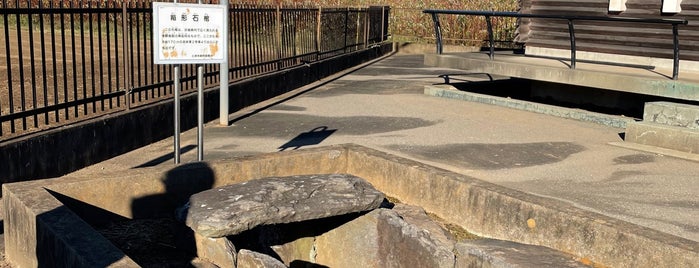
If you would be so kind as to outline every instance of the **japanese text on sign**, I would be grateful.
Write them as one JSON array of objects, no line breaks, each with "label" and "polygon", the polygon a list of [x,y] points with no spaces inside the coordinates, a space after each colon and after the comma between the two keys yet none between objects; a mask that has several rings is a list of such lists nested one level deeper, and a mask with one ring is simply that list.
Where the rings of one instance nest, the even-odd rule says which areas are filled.
[{"label": "japanese text on sign", "polygon": [[224,61],[226,56],[225,21],[226,9],[219,5],[207,5],[154,2],[153,7],[155,25],[153,35],[154,41],[155,64],[186,63],[219,63]]}]

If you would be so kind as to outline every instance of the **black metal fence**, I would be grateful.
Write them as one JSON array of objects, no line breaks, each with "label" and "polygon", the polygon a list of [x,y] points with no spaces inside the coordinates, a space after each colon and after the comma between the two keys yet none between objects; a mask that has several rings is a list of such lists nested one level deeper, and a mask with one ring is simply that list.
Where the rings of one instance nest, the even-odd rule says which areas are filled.
[{"label": "black metal fence", "polygon": [[[0,12],[3,38],[0,50],[0,141],[164,100],[173,97],[173,71],[171,65],[153,65],[152,49],[151,0],[135,1],[96,0],[84,1],[13,1],[3,0]],[[276,6],[231,5],[229,12],[229,82],[301,65],[369,47],[387,40],[389,7],[349,8],[288,8]],[[181,68],[183,94],[196,90],[196,66],[186,65]],[[219,64],[205,65],[205,86],[218,85]]]}]

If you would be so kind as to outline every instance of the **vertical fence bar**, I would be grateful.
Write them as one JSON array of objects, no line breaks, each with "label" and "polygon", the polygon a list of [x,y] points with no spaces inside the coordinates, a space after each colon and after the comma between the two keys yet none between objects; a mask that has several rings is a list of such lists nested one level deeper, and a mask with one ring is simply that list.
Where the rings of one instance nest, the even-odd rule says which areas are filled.
[{"label": "vertical fence bar", "polygon": [[[248,57],[249,61],[249,64],[253,65],[250,69],[249,76],[264,72],[271,67],[261,64],[266,58],[266,49],[257,45],[264,44],[267,36],[265,32],[256,32],[255,29],[250,29],[249,33],[250,37],[249,42],[250,48]],[[255,13],[251,13],[253,22],[254,20],[256,25],[266,25],[275,18],[276,12],[265,9]],[[271,54],[275,55],[278,53],[276,45],[271,45]],[[272,36],[277,33],[277,29],[273,28]]]},{"label": "vertical fence bar", "polygon": [[[381,9],[381,24],[380,29],[381,27],[381,32],[380,41],[383,42],[385,37],[385,26],[384,26],[386,22],[385,21],[387,16],[386,15],[385,6],[382,6]],[[437,20],[436,20],[434,21],[439,21]],[[433,16],[435,15],[434,13]],[[441,55],[441,52],[440,53]]]},{"label": "vertical fence bar", "polygon": [[[142,41],[143,48],[138,50],[137,49],[139,57],[139,65],[140,67],[138,70],[139,75],[142,76],[142,80],[139,81],[141,87],[147,85],[152,84],[153,80],[148,80],[149,75],[148,74],[149,70],[148,65],[151,65],[151,69],[150,70],[152,75],[152,61],[149,63],[148,59],[151,54],[148,44],[152,39],[148,37],[148,33],[147,12],[141,11],[139,13],[139,24],[142,28],[142,34],[139,40]],[[150,93],[146,92],[145,95],[145,99],[149,99],[149,94],[151,98],[155,98],[155,93],[156,89],[154,87],[153,89],[149,89]],[[142,11],[143,9],[148,7],[148,3],[144,0],[141,4]],[[142,57],[139,56],[143,53]]]},{"label": "vertical fence bar", "polygon": [[[56,42],[55,25],[55,16],[52,14],[50,18],[51,45],[52,53],[52,61],[53,81],[53,104],[55,105],[59,103],[59,95],[58,88],[59,90],[58,81],[58,76],[57,57]],[[59,110],[55,108],[54,112],[55,118],[55,122],[58,122],[60,119]],[[53,0],[49,4],[50,9],[54,11]]]},{"label": "vertical fence bar", "polygon": [[[103,57],[103,39],[109,40],[109,34],[107,33],[103,38],[102,21],[102,12],[97,13],[97,25],[98,47],[99,73],[99,88],[100,96],[104,96],[104,78]],[[105,102],[103,98],[100,102],[100,111],[105,111]],[[103,8],[102,3],[98,3],[97,6],[98,10]],[[112,61],[108,59],[108,63]]]},{"label": "vertical fence bar", "polygon": [[[65,16],[63,12],[61,12],[60,24],[61,30],[61,43],[62,47],[61,47],[63,74],[63,99],[64,103],[68,103],[69,99],[68,86],[67,59],[66,48],[65,25]],[[64,113],[65,119],[68,120],[69,118],[69,109],[66,105]],[[62,0],[60,3],[60,8],[63,9],[65,8]]]},{"label": "vertical fence bar", "polygon": [[125,96],[125,101],[127,108],[127,110],[131,108],[131,91],[132,87],[130,67],[131,65],[129,60],[130,56],[129,55],[132,50],[128,49],[129,39],[129,34],[127,33],[129,17],[127,12],[127,8],[130,4],[130,0],[129,2],[124,1],[122,4],[122,31],[123,57],[124,67],[123,71]]},{"label": "vertical fence bar", "polygon": [[489,41],[489,57],[491,60],[494,59],[494,35],[493,30],[491,17],[486,15],[485,17],[486,21],[488,37]]},{"label": "vertical fence bar", "polygon": [[[130,35],[136,37],[129,39],[131,40],[130,44],[131,48],[130,55],[131,55],[132,67],[136,68],[131,70],[132,74],[132,84],[134,88],[139,87],[143,85],[142,80],[143,73],[141,63],[141,51],[143,51],[141,48],[141,42],[140,38],[141,30],[140,26],[141,24],[141,16],[140,12],[137,12],[141,6],[142,1],[136,0],[134,10],[130,15],[133,19],[130,24]],[[144,100],[143,99],[143,95],[148,96],[146,92],[138,91],[138,96],[137,100],[139,103],[133,103],[137,105]],[[134,42],[136,47],[134,50]],[[135,28],[135,34],[133,29]]]},{"label": "vertical fence bar", "polygon": [[672,24],[673,40],[673,72],[672,79],[677,81],[679,73],[680,54],[679,41],[678,28],[678,24]]},{"label": "vertical fence bar", "polygon": [[276,41],[277,59],[277,70],[281,70],[283,66],[282,65],[282,59],[283,55],[282,48],[283,50],[282,35],[282,31],[281,27],[282,23],[281,12],[280,8],[281,4],[276,5],[275,21],[275,25],[277,42]]},{"label": "vertical fence bar", "polygon": [[[136,39],[137,49],[135,50],[137,57],[137,62],[138,68],[135,70],[138,75],[138,88],[142,87],[148,83],[148,72],[147,61],[146,63],[148,57],[147,52],[147,44],[148,38],[144,37],[147,34],[146,29],[145,13],[141,10],[146,6],[146,0],[140,1],[142,2],[137,2],[137,6],[138,12],[136,13],[137,21],[137,32]],[[149,100],[153,95],[154,89],[150,89],[146,91],[139,91],[143,93],[143,100]]]},{"label": "vertical fence bar", "polygon": [[[91,79],[91,91],[92,97],[97,96],[96,90],[95,75],[96,72],[95,67],[94,51],[95,47],[94,46],[94,42],[93,13],[89,11],[88,20],[89,35],[90,55],[90,65],[91,73],[90,71]],[[92,113],[97,113],[97,105],[96,101],[92,101]],[[90,10],[92,9],[92,0],[88,0],[87,8]]]},{"label": "vertical fence bar", "polygon": [[436,52],[437,54],[441,54],[443,53],[442,34],[440,22],[439,18],[437,13],[431,13],[434,24],[435,31],[436,47],[437,45]]},{"label": "vertical fence bar", "polygon": [[[30,57],[31,78],[32,96],[32,109],[37,109],[37,99],[36,74],[34,43],[33,28],[33,21],[34,15],[31,8],[31,0],[27,4],[29,9],[28,20],[29,35]],[[38,127],[38,114],[34,113],[33,118],[34,128]]]},{"label": "vertical fence bar", "polygon": [[[79,100],[78,91],[78,80],[77,73],[78,75],[77,68],[78,70],[77,63],[77,48],[75,37],[76,39],[75,26],[75,13],[70,13],[71,42],[72,60],[72,73],[71,73],[73,85],[73,100]],[[78,118],[79,112],[78,106],[73,106],[74,118]],[[74,3],[71,1],[69,6],[71,9],[74,8]]]},{"label": "vertical fence bar", "polygon": [[571,70],[576,68],[576,44],[574,27],[574,23],[572,19],[568,19],[568,26],[570,38],[571,57],[570,55],[571,61],[570,66]]},{"label": "vertical fence bar", "polygon": [[251,61],[250,60],[250,56],[252,53],[251,36],[252,36],[250,27],[242,27],[245,23],[249,23],[253,17],[249,10],[242,11],[244,15],[241,25],[241,30],[243,33],[243,60],[241,63],[241,67],[243,71],[242,76],[246,77],[250,74],[251,70],[249,66]]},{"label": "vertical fence bar", "polygon": [[[248,72],[251,71],[245,66],[248,66],[249,59],[248,59],[250,47],[249,40],[249,33],[251,29],[241,26],[250,21],[250,11],[243,9],[240,14],[241,14],[240,23],[239,27],[241,40],[240,47],[240,60],[239,64],[240,68],[240,77],[242,78],[247,77]],[[242,7],[246,9],[246,6]]]},{"label": "vertical fence bar", "polygon": [[369,13],[369,9],[365,9],[364,12],[364,49],[368,48],[369,46],[369,36],[371,28],[371,14]]},{"label": "vertical fence bar", "polygon": [[[23,46],[21,28],[21,16],[18,11],[16,14],[17,39],[17,43],[19,62],[19,69],[18,67],[20,77],[19,81],[20,97],[20,108],[22,112],[26,110],[25,102],[26,96],[25,97],[24,71],[23,50]],[[22,130],[26,130],[27,126],[26,117],[22,117]],[[20,4],[19,0],[16,1],[17,8],[19,8]],[[14,113],[14,110],[12,106],[10,113]],[[12,83],[11,79],[9,83]]]},{"label": "vertical fence bar", "polygon": [[230,36],[229,38],[231,43],[231,57],[230,61],[233,71],[232,76],[233,74],[233,80],[237,80],[240,77],[238,73],[239,71],[238,66],[238,61],[240,60],[240,56],[238,52],[240,41],[240,30],[238,30],[238,23],[239,25],[238,19],[240,18],[239,7],[236,3],[230,9],[231,14],[230,21],[231,19]]},{"label": "vertical fence bar", "polygon": [[[49,106],[48,101],[48,77],[46,61],[45,34],[44,19],[44,15],[40,14],[39,17],[40,30],[41,34],[40,38],[41,46],[42,70],[42,82],[43,88],[42,86],[43,94],[43,107]],[[49,113],[47,110],[44,114],[44,124],[49,124]],[[39,9],[43,9],[43,1],[40,1],[38,4]],[[1,136],[1,129],[0,134]]]},{"label": "vertical fence bar", "polygon": [[[10,108],[10,114],[12,110],[13,95],[12,97],[12,79],[11,75],[12,71],[11,64],[10,41],[9,32],[8,14],[3,14],[3,20],[5,27],[4,26],[5,42],[5,50],[7,62],[7,67],[8,73],[7,71],[8,91],[8,105]],[[10,132],[14,134],[14,120],[10,120],[10,128],[11,128]],[[7,0],[3,0],[3,8],[8,8]],[[0,122],[0,136],[2,133],[2,122]],[[0,116],[2,113],[2,104],[0,101]]]},{"label": "vertical fence bar", "polygon": [[349,8],[346,8],[344,12],[344,32],[343,36],[344,42],[344,48],[343,52],[346,53],[347,51],[348,44],[347,40],[349,33]]},{"label": "vertical fence bar", "polygon": [[[81,74],[82,80],[82,98],[87,100],[87,88],[86,67],[85,44],[84,31],[85,33],[84,24],[84,13],[79,13],[80,17],[80,34],[81,56],[81,63],[82,70]],[[86,115],[88,114],[87,101],[83,105],[83,114]],[[83,1],[85,0],[80,0],[79,3],[81,10],[84,4]]]},{"label": "vertical fence bar", "polygon": [[[112,72],[111,55],[112,45],[114,46],[115,54],[115,59],[119,59],[118,52],[118,41],[116,38],[118,31],[118,21],[116,12],[114,15],[114,31],[115,35],[114,44],[111,43],[110,34],[110,30],[109,13],[105,14],[106,19],[105,23],[107,53],[107,81],[106,86],[109,93],[113,92],[112,81]],[[118,74],[119,70],[119,60],[115,60],[115,68],[114,72]],[[119,89],[119,78],[115,79],[114,87],[117,92]],[[108,104],[109,104],[108,109],[114,109],[112,98],[109,98]],[[119,96],[117,99],[117,105],[119,106],[121,98]],[[109,2],[105,4],[106,8],[110,8]],[[116,7],[116,3],[112,2],[112,7]]]},{"label": "vertical fence bar", "polygon": [[322,39],[321,33],[322,35],[322,29],[321,24],[322,26],[322,7],[318,6],[317,16],[316,27],[315,49],[316,51],[316,60],[320,60],[321,56],[321,45]]}]

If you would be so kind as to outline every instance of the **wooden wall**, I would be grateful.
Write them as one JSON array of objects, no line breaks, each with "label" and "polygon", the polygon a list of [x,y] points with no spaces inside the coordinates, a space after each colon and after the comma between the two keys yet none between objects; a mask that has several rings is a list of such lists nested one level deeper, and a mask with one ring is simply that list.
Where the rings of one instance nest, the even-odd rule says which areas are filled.
[{"label": "wooden wall", "polygon": [[[682,11],[677,14],[661,14],[662,0],[627,0],[626,5],[626,11],[617,14],[608,12],[609,0],[520,0],[520,9],[522,13],[541,14],[556,14],[598,16],[613,16],[647,18],[686,18],[690,24],[679,28],[681,59],[686,60],[699,61],[699,0],[683,0],[681,5]],[[575,21],[577,50],[595,52],[661,58],[672,58],[672,27],[668,25],[662,25],[631,23]],[[527,47],[555,48],[569,50],[570,46],[567,21],[563,20],[533,19],[522,21],[518,29],[518,41],[525,43]]]}]

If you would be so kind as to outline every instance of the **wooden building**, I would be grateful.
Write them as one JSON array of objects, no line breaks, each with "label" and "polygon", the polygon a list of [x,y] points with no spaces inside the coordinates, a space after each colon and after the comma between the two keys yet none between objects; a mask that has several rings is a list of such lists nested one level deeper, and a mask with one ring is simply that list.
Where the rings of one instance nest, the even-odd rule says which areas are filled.
[{"label": "wooden building", "polygon": [[[673,43],[672,26],[663,24],[625,23],[602,21],[575,21],[575,34],[579,59],[584,59],[646,65],[663,68],[671,68],[673,55]],[[670,18],[687,19],[690,24],[679,26],[681,70],[699,70],[699,0],[519,0],[522,13],[558,15],[600,16],[646,18]],[[550,19],[524,19],[519,23],[517,41],[525,44],[527,55],[569,57],[570,45],[567,21]]]}]

